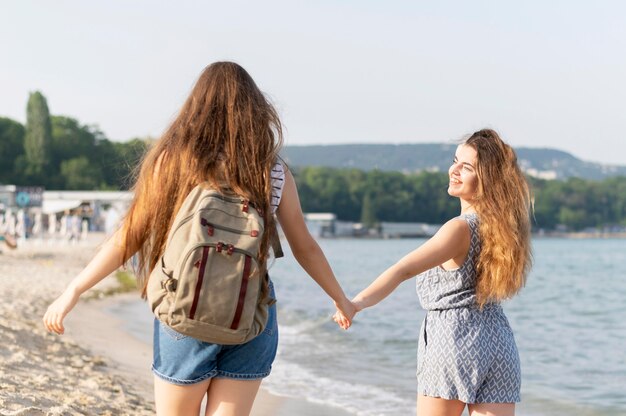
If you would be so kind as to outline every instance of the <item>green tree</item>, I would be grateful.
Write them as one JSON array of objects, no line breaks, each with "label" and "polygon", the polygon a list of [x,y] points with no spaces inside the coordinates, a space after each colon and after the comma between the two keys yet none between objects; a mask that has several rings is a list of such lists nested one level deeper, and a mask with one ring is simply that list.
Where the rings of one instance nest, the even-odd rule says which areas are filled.
[{"label": "green tree", "polygon": [[615,224],[626,225],[626,176],[610,178],[602,182],[603,191],[606,196],[606,203],[605,208],[607,217],[610,219],[610,223]]},{"label": "green tree", "polygon": [[99,167],[91,163],[86,156],[82,156],[64,161],[61,164],[61,175],[64,179],[65,185],[65,189],[74,190],[92,190],[100,188],[102,184],[102,173]]},{"label": "green tree", "polygon": [[364,224],[366,227],[370,228],[376,225],[378,222],[374,209],[371,198],[370,194],[369,192],[364,195],[362,205],[361,215],[360,222]]},{"label": "green tree", "polygon": [[0,183],[15,183],[16,160],[24,153],[24,127],[18,122],[8,118],[0,117]]},{"label": "green tree", "polygon": [[44,182],[47,187],[53,189],[66,189],[66,178],[61,171],[61,166],[63,162],[84,156],[92,163],[94,163],[93,159],[96,153],[96,136],[90,127],[81,125],[79,121],[69,117],[54,115],[50,117],[51,121],[52,133],[50,158],[51,162],[47,170],[48,174]]},{"label": "green tree", "polygon": [[52,116],[53,147],[52,145],[53,164],[56,168],[55,172],[61,183],[59,187],[64,188],[67,178],[59,169],[63,161],[79,158],[83,155],[97,169],[93,170],[99,172],[96,176],[101,179],[97,189],[128,189],[132,184],[132,174],[148,148],[151,138],[143,139],[136,138],[125,142],[112,142],[94,125],[83,125],[75,119],[61,116]]},{"label": "green tree", "polygon": [[365,192],[369,193],[373,207],[372,209],[379,221],[404,222],[411,221],[412,206],[411,199],[411,194],[406,175],[398,172],[385,172],[378,170],[373,170],[368,172],[365,186]]},{"label": "green tree", "polygon": [[51,162],[59,169],[62,161],[82,156],[91,157],[95,156],[96,136],[92,130],[88,127],[80,124],[76,119],[63,116],[51,116],[52,135],[51,138]]},{"label": "green tree", "polygon": [[338,169],[332,169],[316,167],[309,167],[301,170],[298,175],[301,183],[303,183],[302,192],[306,195],[311,195],[311,197],[306,198],[302,208],[309,212],[333,212],[337,214],[338,218],[344,219],[357,220],[360,214],[360,205],[354,204],[349,194],[349,188],[347,179],[341,173]]},{"label": "green tree", "polygon": [[24,145],[26,161],[26,174],[31,177],[31,181],[35,183],[43,178],[47,174],[46,169],[50,163],[51,129],[50,115],[45,97],[38,91],[30,94],[27,106],[27,118]]},{"label": "green tree", "polygon": [[[422,172],[418,174],[403,174],[396,172],[345,170],[317,167],[294,169],[303,209],[307,212],[334,212],[341,220],[358,221],[371,225],[381,221],[404,222],[422,222],[441,224],[459,213],[459,201],[447,195],[448,176],[442,173]],[[535,199],[532,225],[534,229],[554,230],[560,224],[574,231],[590,227],[600,228],[617,225],[626,225],[626,177],[616,177],[599,182],[573,178],[563,181],[529,178]]]},{"label": "green tree", "polygon": [[585,211],[582,209],[575,209],[565,206],[559,210],[559,223],[567,226],[568,230],[569,229],[577,230],[582,228],[587,224]]},{"label": "green tree", "polygon": [[134,174],[142,159],[149,147],[152,139],[146,139],[137,138],[124,142],[113,142],[105,139],[97,142],[97,160],[94,161],[101,167],[106,183],[117,189],[129,189],[133,184]]}]

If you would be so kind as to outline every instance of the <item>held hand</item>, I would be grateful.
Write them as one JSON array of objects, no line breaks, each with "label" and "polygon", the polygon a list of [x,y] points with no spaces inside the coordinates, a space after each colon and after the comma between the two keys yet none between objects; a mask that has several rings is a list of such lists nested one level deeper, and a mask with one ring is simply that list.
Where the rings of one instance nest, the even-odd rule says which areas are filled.
[{"label": "held hand", "polygon": [[342,329],[347,330],[351,326],[352,320],[355,315],[357,311],[355,305],[346,298],[341,303],[335,302],[335,307],[337,308],[337,312],[334,314],[333,319]]},{"label": "held hand", "polygon": [[79,296],[74,291],[67,289],[64,293],[55,300],[48,308],[43,318],[44,325],[48,331],[57,333],[58,334],[63,334],[64,330],[63,321],[65,317],[77,303]]}]

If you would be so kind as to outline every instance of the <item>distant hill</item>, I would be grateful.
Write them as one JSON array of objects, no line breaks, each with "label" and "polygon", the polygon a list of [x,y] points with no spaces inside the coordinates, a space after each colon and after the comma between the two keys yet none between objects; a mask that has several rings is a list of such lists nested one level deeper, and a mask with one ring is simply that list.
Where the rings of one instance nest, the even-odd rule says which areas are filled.
[{"label": "distant hill", "polygon": [[[353,144],[331,145],[287,146],[283,149],[282,155],[290,165],[297,167],[310,166],[322,166],[338,168],[355,168],[361,170],[379,169],[385,171],[398,171],[409,173],[427,170],[446,172],[451,163],[456,145],[440,143],[422,143],[418,144]],[[521,147],[515,149],[521,166],[527,174],[544,179],[566,179],[572,177],[595,180],[599,180],[612,176],[626,175],[626,166],[608,165],[580,160],[567,152],[548,148],[527,148]]]}]

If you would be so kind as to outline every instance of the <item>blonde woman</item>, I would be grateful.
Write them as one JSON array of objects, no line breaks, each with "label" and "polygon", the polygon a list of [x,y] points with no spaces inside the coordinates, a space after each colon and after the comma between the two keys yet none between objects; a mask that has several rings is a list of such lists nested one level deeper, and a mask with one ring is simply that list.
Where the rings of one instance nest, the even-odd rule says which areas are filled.
[{"label": "blonde woman", "polygon": [[[523,287],[531,262],[530,233],[531,196],[527,183],[518,165],[513,149],[502,141],[495,131],[486,129],[476,132],[457,148],[449,173],[448,194],[460,199],[461,211],[459,216],[448,221],[432,238],[388,269],[352,300],[357,311],[373,306],[385,298],[402,282],[416,275],[417,292],[422,305],[427,311],[419,336],[417,374],[418,387],[417,415],[448,416],[461,415],[467,405],[471,416],[485,415],[500,416],[515,415],[515,402],[520,401],[521,378],[519,357],[512,331],[499,302],[514,295]],[[353,316],[338,311],[334,319],[343,325]]]},{"label": "blonde woman", "polygon": [[[103,247],[95,257],[48,309],[43,319],[46,328],[61,335],[64,331],[63,321],[83,293],[119,267],[133,255],[137,254],[140,283],[145,297],[148,277],[164,250],[168,231],[184,199],[197,184],[208,181],[217,189],[229,189],[244,197],[262,213],[266,230],[261,245],[260,262],[267,262],[275,213],[296,259],[305,270],[335,302],[335,306],[349,315],[354,313],[353,306],[345,296],[320,248],[308,231],[303,218],[294,180],[290,172],[278,159],[282,139],[281,124],[276,112],[247,72],[240,66],[231,62],[217,62],[205,68],[177,117],[169,128],[145,157],[134,188],[135,196],[121,228]],[[180,334],[154,319],[154,357],[153,366],[157,416],[199,415],[202,398],[207,395],[206,415],[235,416],[248,416],[262,379],[270,373],[278,342],[275,305],[270,308],[268,321],[264,331],[246,344],[231,346],[207,343]],[[268,289],[273,292],[271,282]]]}]

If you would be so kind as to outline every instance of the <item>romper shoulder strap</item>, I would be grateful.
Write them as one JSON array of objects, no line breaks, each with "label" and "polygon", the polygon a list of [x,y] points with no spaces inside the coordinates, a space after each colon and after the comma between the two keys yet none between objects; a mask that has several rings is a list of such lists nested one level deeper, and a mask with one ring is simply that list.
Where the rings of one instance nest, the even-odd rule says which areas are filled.
[{"label": "romper shoulder strap", "polygon": [[480,250],[479,225],[479,219],[477,214],[472,213],[470,214],[464,214],[458,217],[466,221],[470,229],[470,244],[469,251],[468,255],[475,259]]}]

